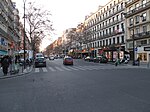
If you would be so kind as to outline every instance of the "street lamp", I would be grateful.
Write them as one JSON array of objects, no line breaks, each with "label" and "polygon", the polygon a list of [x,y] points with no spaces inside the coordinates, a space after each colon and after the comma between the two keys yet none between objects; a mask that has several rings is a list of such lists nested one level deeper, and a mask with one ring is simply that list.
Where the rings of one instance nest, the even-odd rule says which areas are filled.
[{"label": "street lamp", "polygon": [[24,21],[24,38],[23,43],[24,55],[24,70],[26,68],[26,64],[25,53],[25,35],[26,37],[25,32],[25,6],[26,0],[23,0],[24,6],[24,17],[23,15]]},{"label": "street lamp", "polygon": [[[132,42],[133,49],[132,47],[133,51],[133,55],[132,53],[133,57],[133,63],[131,64],[135,65],[135,42],[134,29],[135,28],[134,23],[134,18],[132,17],[133,22],[132,20],[133,25],[133,29],[132,40],[133,44]],[[123,13],[123,16],[124,14],[126,19],[127,14],[128,13]]]}]

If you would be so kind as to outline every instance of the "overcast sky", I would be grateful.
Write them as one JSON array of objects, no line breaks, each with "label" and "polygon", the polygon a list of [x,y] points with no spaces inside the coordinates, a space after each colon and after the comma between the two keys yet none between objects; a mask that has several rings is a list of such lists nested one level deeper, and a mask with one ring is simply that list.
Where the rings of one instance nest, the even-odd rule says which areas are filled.
[{"label": "overcast sky", "polygon": [[[50,41],[46,39],[43,40],[42,49],[44,48],[56,39],[61,36],[62,36],[63,31],[68,28],[76,28],[76,26],[80,23],[84,21],[85,16],[90,14],[90,12],[95,12],[98,8],[99,5],[104,5],[110,1],[111,0],[26,0],[26,3],[31,2],[36,2],[36,4],[38,4],[42,5],[45,10],[49,10],[51,12],[52,16],[53,26],[55,30],[56,28],[55,34],[57,35],[52,35],[52,40]],[[16,2],[16,7],[19,9],[20,15],[24,16],[23,15],[23,0],[11,0]]]}]

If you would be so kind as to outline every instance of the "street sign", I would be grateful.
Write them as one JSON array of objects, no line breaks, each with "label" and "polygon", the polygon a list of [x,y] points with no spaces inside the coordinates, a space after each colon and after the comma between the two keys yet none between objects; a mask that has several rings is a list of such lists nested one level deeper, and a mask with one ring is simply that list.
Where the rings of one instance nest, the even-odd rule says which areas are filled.
[{"label": "street sign", "polygon": [[135,51],[138,51],[137,47],[136,46]]}]

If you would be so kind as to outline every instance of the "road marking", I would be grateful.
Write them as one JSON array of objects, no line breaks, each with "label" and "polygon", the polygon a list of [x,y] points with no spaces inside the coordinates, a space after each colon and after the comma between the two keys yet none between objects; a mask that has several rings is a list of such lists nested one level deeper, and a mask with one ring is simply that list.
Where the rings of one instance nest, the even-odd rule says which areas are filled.
[{"label": "road marking", "polygon": [[35,68],[35,72],[39,72],[39,68]]},{"label": "road marking", "polygon": [[55,71],[57,71],[51,67],[49,67],[50,70],[54,72]]},{"label": "road marking", "polygon": [[64,71],[64,70],[56,66],[55,67],[56,69],[60,71]]},{"label": "road marking", "polygon": [[78,70],[78,69],[68,66],[67,68],[74,70]]},{"label": "road marking", "polygon": [[82,70],[87,70],[81,67],[74,66],[74,68],[76,68]]},{"label": "road marking", "polygon": [[62,68],[68,71],[72,71],[71,70],[63,66],[60,68]]},{"label": "road marking", "polygon": [[42,68],[43,72],[48,72],[46,68]]}]

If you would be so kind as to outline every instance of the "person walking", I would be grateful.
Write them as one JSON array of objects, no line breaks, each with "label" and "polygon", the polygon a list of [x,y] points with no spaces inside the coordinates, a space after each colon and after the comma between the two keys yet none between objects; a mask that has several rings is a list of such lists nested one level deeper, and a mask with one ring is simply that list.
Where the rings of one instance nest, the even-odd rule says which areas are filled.
[{"label": "person walking", "polygon": [[4,74],[4,76],[6,76],[8,72],[9,62],[8,56],[4,56],[2,60],[1,66]]}]

